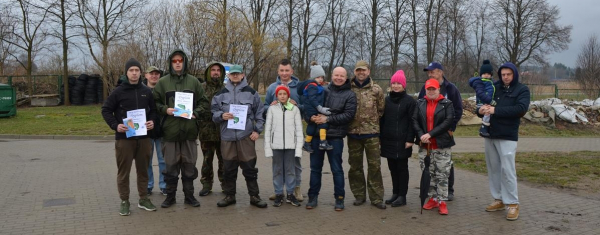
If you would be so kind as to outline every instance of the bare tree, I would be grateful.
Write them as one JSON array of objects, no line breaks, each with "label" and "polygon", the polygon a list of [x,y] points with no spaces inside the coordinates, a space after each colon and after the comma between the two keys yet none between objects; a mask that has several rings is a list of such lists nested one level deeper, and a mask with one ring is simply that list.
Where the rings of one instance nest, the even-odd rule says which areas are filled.
[{"label": "bare tree", "polygon": [[72,17],[76,15],[77,11],[74,6],[76,5],[74,0],[44,0],[40,6],[40,7],[49,9],[49,19],[51,23],[57,24],[61,27],[56,28],[56,27],[51,28],[49,35],[58,39],[59,39],[62,45],[62,56],[61,58],[62,62],[58,67],[62,67],[62,71],[64,96],[64,105],[69,106],[70,104],[68,84],[69,70],[68,64],[69,60],[69,44],[71,43],[71,39],[76,36],[74,33],[67,34],[67,29],[72,29],[75,27],[72,23]]},{"label": "bare tree", "polygon": [[[326,20],[317,20],[319,17],[323,19],[329,15],[328,8],[323,6],[318,2],[314,0],[303,0],[299,5],[303,7],[298,18],[298,24],[296,28],[296,34],[298,35],[297,52],[296,56],[297,60],[296,70],[296,75],[302,78],[307,77],[310,62],[309,53],[315,48],[312,48],[313,44],[320,36],[322,30],[327,22]],[[327,11],[325,12],[318,12],[319,8]]]},{"label": "bare tree", "polygon": [[[266,64],[268,57],[273,51],[266,51],[265,45],[268,41],[267,33],[273,24],[273,15],[278,6],[276,0],[255,0],[248,3],[242,3],[245,4],[249,4],[248,8],[250,12],[247,12],[243,9],[238,9],[243,15],[250,33],[248,38],[251,42],[253,59],[251,69],[247,74],[248,84],[256,77]],[[255,87],[258,88],[258,82]]]},{"label": "bare tree", "polygon": [[426,57],[428,62],[431,62],[435,60],[436,48],[438,42],[438,38],[440,31],[440,26],[444,4],[445,0],[427,0],[424,2],[425,26],[426,55]]},{"label": "bare tree", "polygon": [[552,6],[545,0],[495,0],[492,6],[494,11],[493,14],[503,16],[502,20],[497,20],[493,25],[496,30],[496,42],[498,50],[498,56],[504,61],[512,61],[518,68],[524,63],[532,59],[536,62],[545,63],[545,55],[554,52],[558,52],[567,49],[570,38],[570,33],[573,26],[562,26],[557,23],[560,16],[558,6]]},{"label": "bare tree", "polygon": [[0,75],[7,74],[7,69],[9,61],[8,59],[10,55],[14,53],[13,49],[14,47],[9,42],[14,40],[12,32],[16,28],[18,23],[15,19],[7,4],[0,4],[0,66]]},{"label": "bare tree", "polygon": [[[37,7],[29,1],[19,0],[16,7],[21,14],[16,14],[20,26],[14,27],[10,31],[13,37],[3,38],[1,39],[19,50],[14,53],[9,52],[25,70],[28,81],[28,91],[29,99],[30,101],[33,94],[33,83],[32,74],[34,67],[33,58],[34,60],[35,55],[43,49],[43,43],[47,34],[46,29],[42,27],[47,16],[49,10]],[[26,56],[20,56],[20,53],[24,53]]]},{"label": "bare tree", "polygon": [[[91,56],[102,72],[103,90],[103,99],[106,99],[109,90],[112,90],[116,84],[118,76],[109,73],[109,62],[108,53],[111,45],[123,39],[131,33],[135,25],[133,20],[138,16],[136,10],[147,2],[143,0],[78,0],[78,16],[81,21],[85,39]],[[94,50],[95,46],[100,46],[100,52]]]},{"label": "bare tree", "polygon": [[348,31],[346,26],[348,23],[349,16],[346,1],[342,0],[332,0],[328,2],[327,10],[330,14],[327,19],[328,23],[327,27],[324,29],[326,41],[325,44],[326,51],[329,52],[329,74],[332,74],[332,71],[335,65],[343,66],[345,61],[347,44],[346,41]]},{"label": "bare tree", "polygon": [[600,75],[600,41],[596,35],[590,35],[586,43],[582,47],[577,59],[576,65],[577,67],[577,71],[575,75],[575,81],[582,87],[587,88],[583,90],[588,95],[592,97],[599,94],[598,93],[600,90],[600,81],[598,78]]},{"label": "bare tree", "polygon": [[395,72],[398,68],[400,55],[401,54],[400,47],[409,35],[408,31],[409,23],[407,19],[403,17],[407,13],[408,9],[406,6],[409,1],[405,0],[395,0],[390,3],[387,6],[388,15],[385,18],[385,24],[392,26],[390,30],[385,30],[387,37],[388,44],[390,48],[391,58],[391,73]]}]

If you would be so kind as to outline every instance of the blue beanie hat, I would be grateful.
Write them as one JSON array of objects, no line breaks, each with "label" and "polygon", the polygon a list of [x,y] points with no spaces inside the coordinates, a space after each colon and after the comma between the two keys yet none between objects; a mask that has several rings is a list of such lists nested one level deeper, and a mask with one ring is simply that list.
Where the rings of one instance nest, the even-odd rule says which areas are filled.
[{"label": "blue beanie hat", "polygon": [[484,60],[483,63],[480,68],[479,74],[480,76],[485,73],[492,74],[493,74],[493,68],[489,60]]}]

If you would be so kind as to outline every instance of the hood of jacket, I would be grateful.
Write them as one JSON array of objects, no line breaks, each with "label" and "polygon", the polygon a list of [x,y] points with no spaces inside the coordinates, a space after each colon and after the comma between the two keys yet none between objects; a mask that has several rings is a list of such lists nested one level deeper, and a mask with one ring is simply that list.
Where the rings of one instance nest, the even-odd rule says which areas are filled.
[{"label": "hood of jacket", "polygon": [[[226,72],[224,67],[221,63],[217,62],[212,62],[210,63],[209,63],[205,71],[205,77],[204,77],[207,84],[213,86],[218,86],[223,84]],[[221,71],[221,76],[219,79],[215,80],[211,78],[210,73],[210,68],[215,65],[218,65]]]},{"label": "hood of jacket", "polygon": [[131,84],[129,81],[129,80],[126,75],[122,75],[120,78],[121,82],[121,86],[123,86],[125,88],[135,88],[143,85],[141,81],[141,76],[137,84]]},{"label": "hood of jacket", "polygon": [[513,79],[510,84],[510,86],[513,86],[519,83],[519,74],[516,65],[510,62],[506,62],[500,66],[497,73],[498,73],[499,80],[496,82],[498,83],[502,85],[503,85],[501,73],[501,70],[504,68],[508,68],[512,70],[513,72]]},{"label": "hood of jacket", "polygon": [[[299,83],[299,79],[296,77],[292,75],[291,78],[290,82],[287,85],[290,89],[293,88],[297,87],[298,83]],[[282,84],[281,80],[279,76],[277,76],[276,82],[278,85]]]},{"label": "hood of jacket", "polygon": [[181,77],[185,77],[188,71],[188,58],[184,51],[180,49],[176,49],[172,51],[172,52],[169,56],[168,62],[169,66],[169,74],[173,76],[178,76],[176,72],[174,70],[172,64],[172,59],[175,54],[181,54],[183,58],[183,67],[181,75]]}]

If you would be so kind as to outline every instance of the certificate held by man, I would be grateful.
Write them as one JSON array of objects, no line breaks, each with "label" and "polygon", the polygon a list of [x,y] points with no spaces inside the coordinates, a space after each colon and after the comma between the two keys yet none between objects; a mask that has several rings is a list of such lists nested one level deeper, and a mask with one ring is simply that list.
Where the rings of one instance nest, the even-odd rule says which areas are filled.
[{"label": "certificate held by man", "polygon": [[174,110],[175,108],[174,116],[178,117],[182,117],[187,119],[191,119],[192,117],[193,101],[193,93],[179,92],[175,92],[175,99],[174,101],[175,105]]},{"label": "certificate held by man", "polygon": [[246,123],[247,119],[248,106],[244,105],[237,105],[233,104],[228,108],[230,108],[229,112],[233,114],[234,118],[228,120],[227,127],[229,129],[245,130]]}]

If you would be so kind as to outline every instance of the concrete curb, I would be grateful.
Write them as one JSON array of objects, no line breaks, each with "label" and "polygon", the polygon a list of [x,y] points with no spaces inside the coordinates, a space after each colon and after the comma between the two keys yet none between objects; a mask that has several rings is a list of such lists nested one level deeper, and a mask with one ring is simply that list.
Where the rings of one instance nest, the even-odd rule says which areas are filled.
[{"label": "concrete curb", "polygon": [[16,135],[0,134],[0,139],[46,139],[67,140],[114,140],[114,135],[104,136],[83,136],[71,135],[73,136],[67,135]]}]

